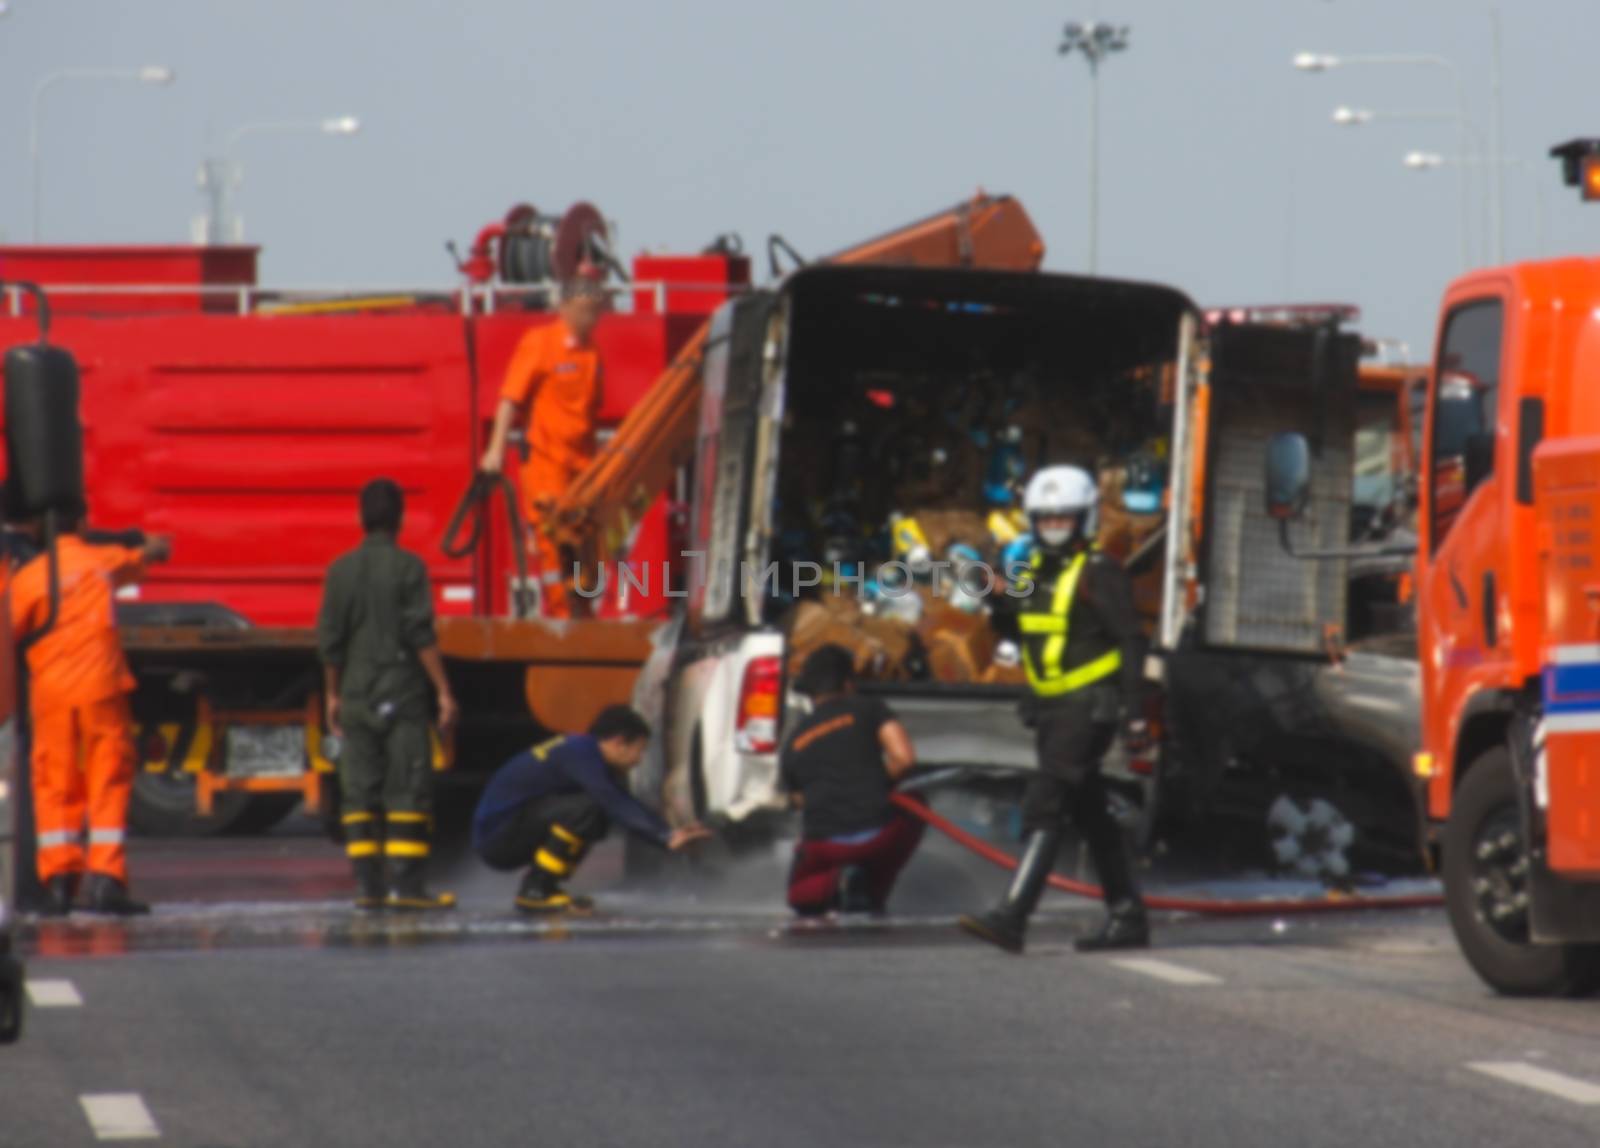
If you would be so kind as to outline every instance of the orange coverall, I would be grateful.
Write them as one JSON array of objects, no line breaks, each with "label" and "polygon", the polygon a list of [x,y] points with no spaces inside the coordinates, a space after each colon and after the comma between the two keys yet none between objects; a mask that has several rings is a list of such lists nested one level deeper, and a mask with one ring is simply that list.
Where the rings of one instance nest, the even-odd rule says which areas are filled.
[{"label": "orange coverall", "polygon": [[562,571],[559,549],[538,527],[543,503],[560,495],[593,458],[595,422],[601,396],[602,367],[594,344],[579,345],[563,322],[559,320],[531,330],[521,338],[509,364],[500,396],[520,408],[531,452],[519,475],[523,512],[535,539],[544,613],[555,618],[569,615],[566,571]]},{"label": "orange coverall", "polygon": [[[120,645],[113,615],[115,587],[136,581],[144,570],[141,551],[119,547],[90,545],[72,534],[58,540],[60,607],[55,626],[28,651],[30,713],[32,718],[32,779],[38,847],[37,866],[41,881],[90,869],[126,884],[126,817],[136,763],[128,695],[135,686]],[[43,626],[49,614],[48,559],[43,554],[23,566],[11,583],[11,623],[18,640]],[[88,827],[87,859],[83,839],[86,819]]]}]

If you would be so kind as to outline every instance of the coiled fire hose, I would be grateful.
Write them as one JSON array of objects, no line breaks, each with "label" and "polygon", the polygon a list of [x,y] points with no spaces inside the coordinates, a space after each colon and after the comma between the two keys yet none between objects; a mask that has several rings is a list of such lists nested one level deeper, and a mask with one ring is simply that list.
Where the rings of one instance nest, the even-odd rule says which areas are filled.
[{"label": "coiled fire hose", "polygon": [[[1374,896],[1339,893],[1319,899],[1295,898],[1228,900],[1202,897],[1146,896],[1143,901],[1149,909],[1228,917],[1281,916],[1377,909],[1409,909],[1438,907],[1443,904],[1442,896],[1434,893],[1387,896]],[[907,794],[897,793],[891,798],[896,806],[983,859],[1006,870],[1016,870],[1018,863],[1016,858],[967,831]],[[1098,886],[1052,873],[1047,880],[1051,888],[1081,897],[1099,899],[1102,891]]]},{"label": "coiled fire hose", "polygon": [[[509,479],[503,474],[478,473],[474,477],[447,525],[440,545],[443,552],[453,560],[470,556],[480,545],[486,525],[489,504],[496,493],[500,494],[506,507],[509,533],[517,571],[517,584],[513,594],[513,611],[516,618],[532,617],[536,612],[536,598],[529,579],[527,552],[528,532],[518,508],[516,493]],[[465,540],[460,537],[463,526],[469,526]]]}]

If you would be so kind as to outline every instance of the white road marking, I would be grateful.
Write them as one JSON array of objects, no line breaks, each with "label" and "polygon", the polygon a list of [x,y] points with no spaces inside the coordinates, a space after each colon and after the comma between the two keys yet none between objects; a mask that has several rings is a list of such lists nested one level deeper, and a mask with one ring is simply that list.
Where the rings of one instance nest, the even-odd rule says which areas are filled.
[{"label": "white road marking", "polygon": [[1584,1080],[1522,1062],[1510,1061],[1506,1062],[1484,1062],[1468,1063],[1468,1068],[1503,1081],[1541,1092],[1578,1104],[1588,1106],[1600,1104],[1600,1086]]},{"label": "white road marking", "polygon": [[1111,960],[1110,964],[1173,984],[1187,986],[1217,985],[1223,983],[1221,979],[1213,975],[1170,962],[1153,958],[1123,958]]},{"label": "white road marking", "polygon": [[69,979],[28,979],[26,983],[26,989],[31,1006],[38,1008],[81,1007],[83,1003],[81,995]]},{"label": "white road marking", "polygon": [[85,1094],[80,1097],[80,1102],[97,1138],[101,1140],[159,1139],[160,1132],[138,1093],[116,1093],[111,1094]]}]

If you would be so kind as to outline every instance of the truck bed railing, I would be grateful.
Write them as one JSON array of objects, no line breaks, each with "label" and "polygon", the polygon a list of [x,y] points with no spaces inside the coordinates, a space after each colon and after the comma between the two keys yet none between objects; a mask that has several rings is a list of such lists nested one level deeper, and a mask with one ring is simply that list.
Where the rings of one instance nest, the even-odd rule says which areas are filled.
[{"label": "truck bed railing", "polygon": [[[561,286],[553,280],[539,283],[464,285],[459,283],[412,286],[388,284],[343,284],[315,286],[236,284],[134,283],[53,283],[43,285],[52,297],[93,296],[160,299],[165,297],[191,299],[232,300],[231,312],[240,315],[311,315],[409,308],[424,304],[446,304],[463,315],[496,313],[507,301],[535,299],[554,304]],[[747,289],[728,282],[634,281],[614,291],[630,300],[629,311],[642,293],[649,293],[656,313],[666,313],[674,296],[734,295]],[[9,283],[0,288],[4,315],[19,319],[29,312],[24,305],[24,289]]]}]

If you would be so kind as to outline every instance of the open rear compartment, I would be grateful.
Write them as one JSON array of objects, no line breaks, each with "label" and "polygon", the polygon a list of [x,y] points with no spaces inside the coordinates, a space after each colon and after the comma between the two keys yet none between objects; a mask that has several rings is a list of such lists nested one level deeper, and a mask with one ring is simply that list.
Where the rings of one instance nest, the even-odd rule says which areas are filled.
[{"label": "open rear compartment", "polygon": [[[791,674],[811,651],[830,641],[849,648],[868,687],[900,695],[937,695],[941,704],[1014,694],[1023,680],[1021,669],[997,663],[991,619],[993,597],[1006,592],[1005,576],[1029,551],[1019,507],[1022,486],[1038,467],[1066,462],[1095,473],[1102,487],[1101,545],[1130,565],[1139,607],[1152,632],[1160,615],[1167,495],[1181,318],[1190,305],[1179,292],[1156,286],[1060,276],[877,269],[820,269],[802,273],[790,284],[782,410],[769,556],[777,574],[765,587],[765,619],[786,633]],[[980,727],[950,733],[992,761],[995,744]]]}]

